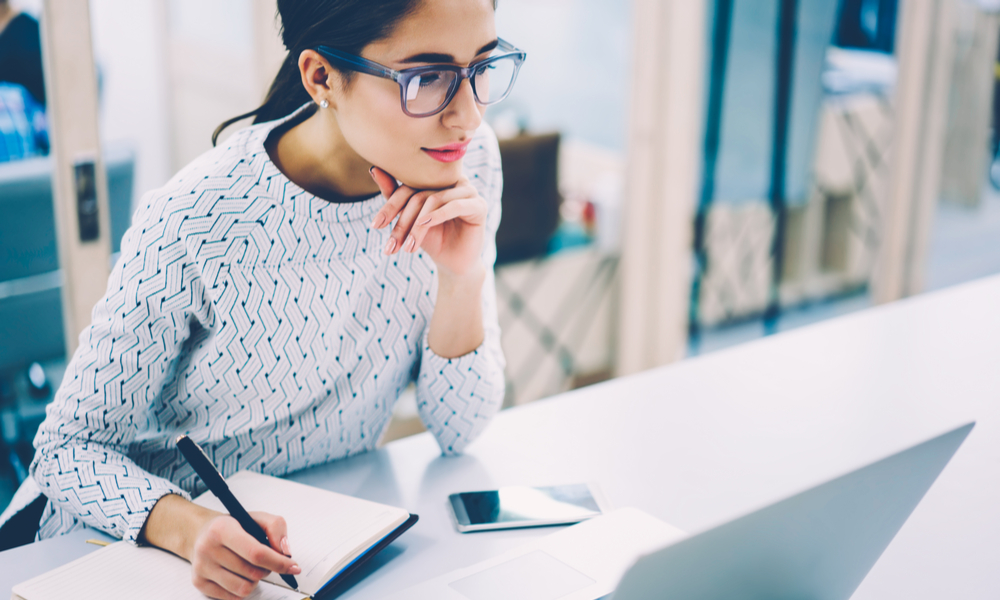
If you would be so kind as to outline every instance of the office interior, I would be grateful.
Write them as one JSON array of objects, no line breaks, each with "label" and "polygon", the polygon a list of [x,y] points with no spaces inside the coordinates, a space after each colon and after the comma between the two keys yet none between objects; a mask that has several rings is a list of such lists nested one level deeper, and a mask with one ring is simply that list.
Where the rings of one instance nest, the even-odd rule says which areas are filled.
[{"label": "office interior", "polygon": [[[503,220],[497,235],[496,291],[506,368],[504,410],[517,409],[575,390],[726,351],[772,337],[1000,274],[1000,3],[979,0],[498,0],[496,30],[529,54],[511,97],[485,114],[499,139],[504,169]],[[17,84],[4,82],[1,133],[27,125],[40,139],[0,156],[0,508],[28,475],[34,436],[92,307],[100,296],[137,201],[211,146],[211,133],[221,121],[257,107],[285,54],[277,34],[274,0],[8,0],[8,7],[42,21],[74,4],[85,5],[86,27],[53,21],[57,38],[42,40],[46,79],[65,91],[34,100],[30,119],[12,120]],[[78,164],[94,164],[93,192],[99,214],[96,237],[85,241],[68,239],[58,220],[75,217],[77,195],[65,178]],[[381,445],[423,433],[412,387],[402,393]]]}]

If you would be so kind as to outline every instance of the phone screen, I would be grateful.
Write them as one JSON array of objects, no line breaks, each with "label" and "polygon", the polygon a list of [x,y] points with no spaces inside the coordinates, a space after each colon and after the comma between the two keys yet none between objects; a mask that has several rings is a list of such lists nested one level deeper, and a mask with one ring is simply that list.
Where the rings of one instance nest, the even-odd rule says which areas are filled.
[{"label": "phone screen", "polygon": [[602,513],[587,484],[532,488],[516,486],[502,488],[495,491],[469,492],[456,494],[463,505],[471,525],[502,523],[585,519]]}]

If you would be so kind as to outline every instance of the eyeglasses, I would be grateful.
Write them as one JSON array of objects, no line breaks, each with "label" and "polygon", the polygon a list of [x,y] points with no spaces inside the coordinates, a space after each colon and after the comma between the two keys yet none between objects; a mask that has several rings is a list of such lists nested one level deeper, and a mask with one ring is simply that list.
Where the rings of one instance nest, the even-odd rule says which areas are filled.
[{"label": "eyeglasses", "polygon": [[465,67],[449,65],[430,65],[400,70],[395,70],[365,58],[320,45],[314,49],[327,58],[334,66],[395,81],[400,86],[402,112],[412,117],[430,117],[443,111],[454,97],[463,79],[469,79],[477,102],[485,106],[500,102],[509,95],[526,54],[509,43],[498,38],[497,49],[503,53]]}]

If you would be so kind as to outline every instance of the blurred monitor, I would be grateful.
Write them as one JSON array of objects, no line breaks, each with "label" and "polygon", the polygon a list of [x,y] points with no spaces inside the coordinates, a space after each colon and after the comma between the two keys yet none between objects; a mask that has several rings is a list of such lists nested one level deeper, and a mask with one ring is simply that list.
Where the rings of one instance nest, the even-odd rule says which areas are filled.
[{"label": "blurred monitor", "polygon": [[[53,207],[51,174],[52,160],[49,156],[0,164],[0,226],[0,341],[0,372],[26,367],[30,362],[61,357],[65,353],[61,296],[61,284]],[[120,251],[120,241],[130,222],[134,171],[134,152],[128,147],[113,147],[105,148],[104,159],[108,178],[112,253]]]}]

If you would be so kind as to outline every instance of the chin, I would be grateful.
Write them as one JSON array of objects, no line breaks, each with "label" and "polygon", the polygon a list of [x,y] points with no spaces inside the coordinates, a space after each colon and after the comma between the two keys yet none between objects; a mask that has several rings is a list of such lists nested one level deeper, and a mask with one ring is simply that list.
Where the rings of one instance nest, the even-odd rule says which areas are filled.
[{"label": "chin", "polygon": [[406,176],[397,176],[402,183],[414,189],[442,189],[451,187],[460,181],[463,175],[462,160],[445,164],[435,162],[435,168],[415,170],[412,174],[406,174]]}]

